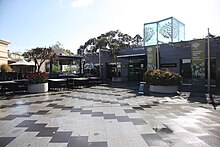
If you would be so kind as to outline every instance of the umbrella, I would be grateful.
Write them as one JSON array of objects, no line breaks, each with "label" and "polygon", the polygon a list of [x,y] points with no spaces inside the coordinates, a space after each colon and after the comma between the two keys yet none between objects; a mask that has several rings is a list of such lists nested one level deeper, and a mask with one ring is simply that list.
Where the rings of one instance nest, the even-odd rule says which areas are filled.
[{"label": "umbrella", "polygon": [[25,61],[24,59],[21,60],[15,63],[9,64],[12,66],[34,66],[35,65],[34,62],[30,61],[30,62]]},{"label": "umbrella", "polygon": [[30,68],[26,68],[25,67],[30,66],[34,66],[36,64],[32,61],[28,62],[23,59],[15,63],[10,64],[10,65],[16,67],[14,66],[19,67],[20,67],[20,74],[22,70],[22,66],[23,68],[24,66],[23,70],[24,68],[23,72],[24,70],[27,71],[28,71],[28,69],[30,70]]}]

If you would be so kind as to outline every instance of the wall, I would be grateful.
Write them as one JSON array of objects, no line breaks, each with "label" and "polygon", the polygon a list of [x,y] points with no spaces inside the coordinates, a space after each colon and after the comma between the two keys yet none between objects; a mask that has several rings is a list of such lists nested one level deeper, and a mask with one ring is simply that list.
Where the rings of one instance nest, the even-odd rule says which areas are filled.
[{"label": "wall", "polygon": [[3,64],[8,64],[8,46],[10,43],[6,41],[2,40],[0,40],[0,65]]}]

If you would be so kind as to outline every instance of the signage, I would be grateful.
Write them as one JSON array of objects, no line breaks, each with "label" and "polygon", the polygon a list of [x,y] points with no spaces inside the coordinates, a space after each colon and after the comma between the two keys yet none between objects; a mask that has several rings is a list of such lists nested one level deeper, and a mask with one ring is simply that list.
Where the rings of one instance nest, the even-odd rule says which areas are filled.
[{"label": "signage", "polygon": [[145,92],[146,86],[146,82],[140,82],[139,89],[138,93],[140,94],[144,94]]},{"label": "signage", "polygon": [[192,78],[195,79],[204,79],[205,77],[205,40],[196,40],[198,41],[193,41],[191,45],[192,47],[192,66],[191,64],[192,72]]},{"label": "signage", "polygon": [[150,70],[156,69],[156,46],[150,46],[152,47],[148,47],[147,50],[147,69]]}]

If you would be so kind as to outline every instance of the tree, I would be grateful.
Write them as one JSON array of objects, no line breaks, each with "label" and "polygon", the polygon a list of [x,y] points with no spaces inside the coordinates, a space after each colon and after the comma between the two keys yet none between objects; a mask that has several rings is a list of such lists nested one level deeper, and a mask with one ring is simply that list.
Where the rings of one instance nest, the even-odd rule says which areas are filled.
[{"label": "tree", "polygon": [[68,49],[64,49],[63,44],[62,44],[58,41],[57,40],[56,44],[52,45],[51,48],[58,54],[70,55],[74,55],[74,53]]},{"label": "tree", "polygon": [[43,47],[39,47],[32,49],[28,51],[23,54],[24,57],[29,59],[29,60],[33,59],[35,63],[37,70],[37,72],[40,72],[40,68],[44,62],[48,59],[50,60],[51,59],[55,60],[56,58],[56,54],[52,49],[50,46],[49,48]]},{"label": "tree", "polygon": [[121,49],[123,48],[127,48],[131,47],[132,37],[130,35],[126,34],[124,34],[118,30],[114,31],[110,31],[95,38],[92,38],[85,42],[85,44],[80,46],[78,50],[78,52],[81,56],[82,55],[89,53],[96,54],[98,49],[100,48],[100,45],[104,50],[105,48],[109,49],[109,43],[112,42],[117,43],[119,47],[117,48]]},{"label": "tree", "polygon": [[135,38],[132,38],[132,46],[134,47],[138,47],[142,46],[143,42],[143,38],[138,34],[133,37]]}]

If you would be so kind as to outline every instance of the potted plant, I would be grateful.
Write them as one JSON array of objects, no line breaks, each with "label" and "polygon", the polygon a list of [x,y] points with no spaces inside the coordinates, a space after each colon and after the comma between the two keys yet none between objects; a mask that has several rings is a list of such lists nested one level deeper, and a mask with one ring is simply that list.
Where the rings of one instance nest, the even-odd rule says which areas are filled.
[{"label": "potted plant", "polygon": [[150,85],[150,89],[148,89],[152,92],[163,93],[176,93],[177,89],[177,86],[181,84],[182,78],[183,77],[167,69],[161,69],[163,70],[156,69],[154,70],[148,70],[144,73],[144,77],[143,79],[146,83]]},{"label": "potted plant", "polygon": [[26,78],[28,79],[28,92],[31,93],[36,93],[47,92],[48,90],[48,76],[46,72],[33,72],[35,73],[30,73],[26,74]]}]

